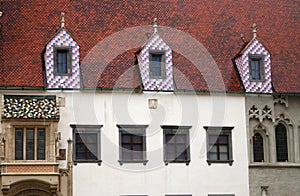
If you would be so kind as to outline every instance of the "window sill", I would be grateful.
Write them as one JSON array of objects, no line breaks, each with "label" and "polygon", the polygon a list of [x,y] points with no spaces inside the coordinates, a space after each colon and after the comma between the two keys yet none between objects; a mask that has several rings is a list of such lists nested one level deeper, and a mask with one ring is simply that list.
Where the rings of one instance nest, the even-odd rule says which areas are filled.
[{"label": "window sill", "polygon": [[286,162],[282,163],[283,162],[279,163],[275,163],[263,162],[262,163],[258,162],[256,163],[251,163],[249,164],[249,168],[256,168],[260,167],[265,168],[281,168],[279,167],[284,168],[300,168],[300,163],[293,163],[289,162],[285,163]]},{"label": "window sill", "polygon": [[228,163],[231,167],[233,163],[233,160],[207,160],[207,162],[209,166],[213,163],[220,164],[227,164]]},{"label": "window sill", "polygon": [[146,165],[148,161],[149,160],[118,160],[118,161],[121,166],[125,163],[143,163],[143,165]]},{"label": "window sill", "polygon": [[166,166],[170,163],[172,164],[173,163],[185,163],[187,167],[189,165],[190,161],[191,160],[174,160],[170,161],[166,160],[164,161]]},{"label": "window sill", "polygon": [[54,76],[72,76],[72,73],[54,73]]},{"label": "window sill", "polygon": [[75,166],[79,163],[81,164],[82,163],[97,163],[99,167],[101,165],[102,161],[103,160],[74,160],[73,162]]}]

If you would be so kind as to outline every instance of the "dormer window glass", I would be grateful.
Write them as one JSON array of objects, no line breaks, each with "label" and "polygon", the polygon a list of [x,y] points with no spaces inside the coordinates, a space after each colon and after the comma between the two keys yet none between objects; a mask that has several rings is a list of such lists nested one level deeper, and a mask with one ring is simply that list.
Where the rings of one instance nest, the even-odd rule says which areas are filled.
[{"label": "dormer window glass", "polygon": [[71,48],[67,47],[62,47],[64,48],[55,48],[55,57],[54,55],[55,61],[55,74],[58,75],[69,75],[71,71]]},{"label": "dormer window glass", "polygon": [[250,79],[254,81],[260,81],[264,80],[264,65],[263,56],[259,55],[251,55],[250,57],[249,55],[250,72]]},{"label": "dormer window glass", "polygon": [[165,53],[160,51],[153,51],[151,52],[150,53],[150,77],[156,79],[162,79],[166,77],[165,74]]}]

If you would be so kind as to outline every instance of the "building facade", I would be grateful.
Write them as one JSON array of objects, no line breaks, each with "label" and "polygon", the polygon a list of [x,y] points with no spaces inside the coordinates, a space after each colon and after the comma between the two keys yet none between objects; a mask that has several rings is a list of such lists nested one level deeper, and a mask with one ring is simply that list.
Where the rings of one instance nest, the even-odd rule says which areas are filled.
[{"label": "building facade", "polygon": [[[46,196],[50,195],[79,196],[86,194],[92,195],[131,196],[191,196],[197,195],[216,196],[297,195],[299,191],[300,143],[300,100],[298,44],[297,21],[299,5],[293,1],[279,2],[264,1],[240,2],[238,6],[229,2],[141,1],[136,2],[118,1],[59,1],[52,4],[46,2],[18,1],[1,2],[0,63],[1,67],[0,80],[1,110],[0,155],[1,162],[0,195],[26,196],[31,195]],[[274,20],[274,12],[278,18]]]}]

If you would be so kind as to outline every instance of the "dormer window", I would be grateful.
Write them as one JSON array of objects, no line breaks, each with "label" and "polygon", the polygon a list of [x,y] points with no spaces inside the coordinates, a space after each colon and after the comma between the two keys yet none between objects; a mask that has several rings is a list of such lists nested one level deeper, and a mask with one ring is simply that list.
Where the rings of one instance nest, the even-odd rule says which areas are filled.
[{"label": "dormer window", "polygon": [[53,50],[55,50],[54,55],[54,62],[55,74],[58,75],[70,75],[71,73],[71,47],[58,47]]},{"label": "dormer window", "polygon": [[150,51],[149,55],[150,67],[150,77],[154,79],[162,79],[166,77],[165,60],[165,52],[163,51]]},{"label": "dormer window", "polygon": [[264,79],[264,56],[260,55],[251,55],[249,56],[250,74],[250,79],[253,81],[263,81]]}]

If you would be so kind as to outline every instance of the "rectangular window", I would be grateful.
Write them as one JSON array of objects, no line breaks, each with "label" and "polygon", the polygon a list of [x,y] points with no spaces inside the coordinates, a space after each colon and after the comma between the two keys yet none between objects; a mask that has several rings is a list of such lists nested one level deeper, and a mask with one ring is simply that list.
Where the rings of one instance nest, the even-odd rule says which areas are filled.
[{"label": "rectangular window", "polygon": [[45,153],[46,137],[46,133],[45,128],[16,128],[15,131],[15,160],[45,160]]},{"label": "rectangular window", "polygon": [[166,165],[169,163],[185,163],[188,165],[190,161],[190,155],[189,134],[189,130],[192,126],[160,126],[163,128],[164,136],[164,160]]},{"label": "rectangular window", "polygon": [[162,79],[166,77],[165,69],[166,71],[165,64],[165,52],[163,51],[150,51],[149,56],[150,54],[149,62],[150,60],[150,77],[154,79]]},{"label": "rectangular window", "polygon": [[71,47],[58,47],[53,50],[55,50],[54,55],[54,66],[55,74],[58,75],[70,75],[71,73],[71,62],[72,58],[71,56],[72,52]]},{"label": "rectangular window", "polygon": [[146,131],[147,125],[116,125],[119,129],[119,133],[120,155],[120,161],[119,159],[120,164],[122,164],[128,162],[141,162],[144,164],[148,163],[147,162],[146,157]]},{"label": "rectangular window", "polygon": [[212,163],[229,163],[231,166],[233,161],[232,158],[232,143],[231,132],[233,128],[234,127],[203,127],[206,129],[207,133],[207,161],[209,165]]},{"label": "rectangular window", "polygon": [[84,162],[96,162],[99,164],[101,163],[100,152],[100,130],[102,126],[103,125],[70,125],[73,129],[73,147],[74,151],[73,154],[74,164],[76,165],[77,163]]},{"label": "rectangular window", "polygon": [[264,80],[264,56],[260,55],[251,55],[249,56],[250,72],[250,79],[254,81],[259,81]]}]

